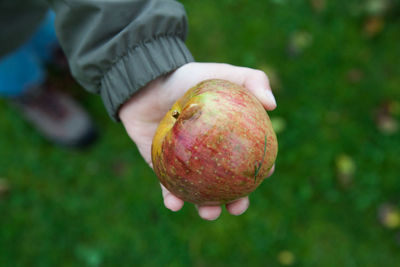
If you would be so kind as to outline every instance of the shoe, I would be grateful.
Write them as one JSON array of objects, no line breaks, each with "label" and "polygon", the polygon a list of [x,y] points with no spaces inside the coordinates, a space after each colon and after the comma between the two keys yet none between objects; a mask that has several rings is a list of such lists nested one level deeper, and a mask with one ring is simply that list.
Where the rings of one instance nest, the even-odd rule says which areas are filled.
[{"label": "shoe", "polygon": [[58,145],[74,148],[81,148],[86,147],[94,142],[97,137],[97,132],[91,119],[84,109],[69,96],[53,88],[47,82],[39,87],[30,89],[25,95],[12,99],[13,104],[30,123],[45,137],[50,141]]}]

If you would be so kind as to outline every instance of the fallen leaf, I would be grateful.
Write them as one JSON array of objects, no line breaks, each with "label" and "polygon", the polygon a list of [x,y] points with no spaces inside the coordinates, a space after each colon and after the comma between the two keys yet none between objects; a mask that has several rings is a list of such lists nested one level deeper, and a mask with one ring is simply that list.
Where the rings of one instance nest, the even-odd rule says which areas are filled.
[{"label": "fallen leaf", "polygon": [[392,135],[396,133],[398,131],[399,127],[397,120],[390,116],[381,116],[378,121],[378,127],[381,132],[386,135]]},{"label": "fallen leaf", "polygon": [[376,125],[380,132],[386,135],[391,135],[395,134],[399,130],[399,126],[398,122],[394,116],[398,115],[400,107],[400,106],[399,102],[395,101],[386,101],[377,109],[375,117]]},{"label": "fallen leaf", "polygon": [[295,261],[295,257],[293,253],[292,252],[287,250],[282,250],[284,251],[279,252],[278,257],[277,255],[278,262],[282,265],[288,266],[293,265]]},{"label": "fallen leaf", "polygon": [[282,132],[286,129],[286,121],[281,117],[277,117],[273,116],[275,117],[271,117],[271,123],[274,130],[276,134],[280,134]]},{"label": "fallen leaf", "polygon": [[353,177],[356,169],[356,165],[353,159],[349,156],[345,154],[340,154],[336,159],[337,178],[342,186],[346,188],[350,186],[353,180]]},{"label": "fallen leaf", "polygon": [[364,73],[359,69],[350,69],[347,73],[347,77],[348,81],[354,84],[359,83],[364,77]]},{"label": "fallen leaf", "polygon": [[400,211],[394,205],[385,203],[381,205],[378,210],[378,218],[381,224],[385,227],[391,229],[395,229],[400,227]]},{"label": "fallen leaf", "polygon": [[326,8],[326,0],[310,0],[310,2],[311,6],[316,13],[320,13],[324,11]]},{"label": "fallen leaf", "polygon": [[113,161],[111,168],[112,166],[112,171],[115,177],[119,177],[119,178],[124,176],[124,175],[128,169],[128,164],[124,161],[119,159],[114,162]]},{"label": "fallen leaf", "polygon": [[382,17],[378,16],[368,17],[364,24],[364,33],[367,37],[372,38],[376,36],[383,30],[384,26],[384,21]]},{"label": "fallen leaf", "polygon": [[309,32],[305,31],[297,31],[292,34],[289,39],[288,50],[289,55],[292,56],[296,56],[302,53],[307,48],[312,45],[313,40],[312,36]]},{"label": "fallen leaf", "polygon": [[0,178],[0,199],[5,196],[9,194],[10,190],[10,188],[9,184],[7,180],[3,178]]}]

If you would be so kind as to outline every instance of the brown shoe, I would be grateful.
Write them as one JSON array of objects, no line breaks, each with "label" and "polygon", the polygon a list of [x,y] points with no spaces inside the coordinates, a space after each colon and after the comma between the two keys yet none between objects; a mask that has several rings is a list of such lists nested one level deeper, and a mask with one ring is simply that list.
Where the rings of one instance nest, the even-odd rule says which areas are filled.
[{"label": "brown shoe", "polygon": [[46,138],[56,144],[69,147],[80,148],[93,143],[97,136],[97,132],[89,116],[81,106],[70,97],[59,91],[52,89],[49,85],[44,85],[39,88],[34,88],[27,93],[20,97],[13,99],[13,103],[21,112],[24,117]]}]

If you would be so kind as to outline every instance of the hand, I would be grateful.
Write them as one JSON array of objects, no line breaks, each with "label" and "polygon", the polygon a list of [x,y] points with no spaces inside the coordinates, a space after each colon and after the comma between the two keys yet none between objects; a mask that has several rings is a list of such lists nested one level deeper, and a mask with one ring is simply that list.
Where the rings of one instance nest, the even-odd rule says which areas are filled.
[{"label": "hand", "polygon": [[[151,154],[151,148],[152,140],[159,123],[166,113],[171,107],[187,90],[196,85],[203,80],[216,78],[223,79],[242,85],[254,94],[264,106],[266,110],[272,110],[276,108],[276,103],[270,87],[268,79],[265,73],[261,71],[243,67],[239,67],[226,64],[210,63],[188,63],[169,74],[158,78],[148,84],[134,95],[120,109],[119,116],[129,136],[135,143],[146,162],[152,167]],[[162,184],[161,186],[165,206],[172,211],[179,211],[185,202],[172,194]],[[245,197],[225,205],[227,209],[232,215],[239,215],[246,211],[249,205],[249,197]],[[221,206],[197,206],[199,214],[203,219],[210,220],[214,220],[218,218],[221,212]],[[273,174],[273,167],[269,175]]]}]

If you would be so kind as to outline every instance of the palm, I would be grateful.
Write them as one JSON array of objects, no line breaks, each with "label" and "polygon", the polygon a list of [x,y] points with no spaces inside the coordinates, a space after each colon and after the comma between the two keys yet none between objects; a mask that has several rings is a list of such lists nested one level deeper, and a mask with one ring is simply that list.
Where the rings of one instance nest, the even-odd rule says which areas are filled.
[{"label": "palm", "polygon": [[[143,88],[128,101],[124,104],[119,114],[128,134],[137,146],[142,156],[148,164],[152,167],[151,156],[151,148],[152,140],[159,123],[174,102],[183,95],[185,91],[205,79],[216,78],[224,79],[241,84],[251,91],[263,104],[266,109],[270,110],[274,109],[276,105],[270,90],[267,77],[262,72],[246,68],[236,67],[224,64],[208,63],[191,63],[183,66],[168,76],[161,77],[153,81]],[[183,201],[173,195],[166,189],[162,185],[162,191],[164,198],[164,202],[167,208],[176,211],[182,207]],[[249,203],[248,196],[226,205],[230,213],[237,215],[243,213],[247,208]],[[200,216],[209,220],[216,219],[221,212],[221,208],[216,206],[203,206],[198,208]]]}]

